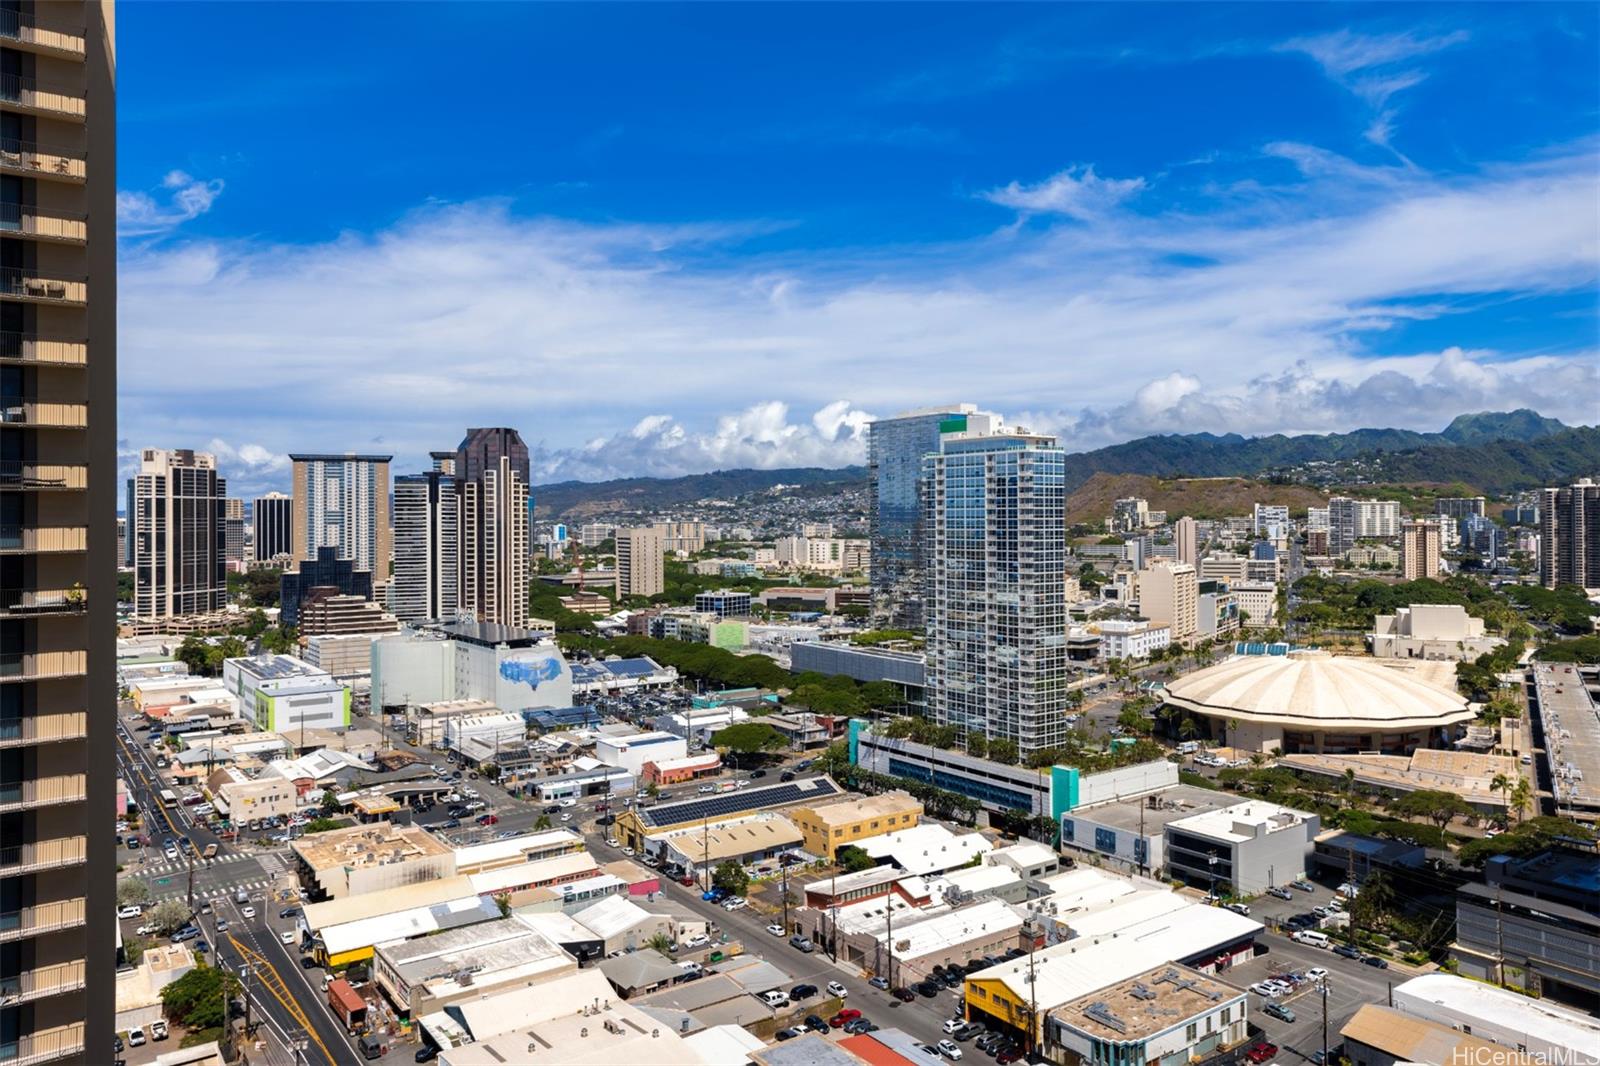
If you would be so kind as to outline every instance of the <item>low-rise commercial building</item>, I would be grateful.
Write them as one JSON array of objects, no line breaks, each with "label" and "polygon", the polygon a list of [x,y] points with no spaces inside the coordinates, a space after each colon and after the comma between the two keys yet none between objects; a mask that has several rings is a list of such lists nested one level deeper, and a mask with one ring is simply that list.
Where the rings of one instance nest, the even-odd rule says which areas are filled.
[{"label": "low-rise commercial building", "polygon": [[761,813],[809,803],[817,803],[842,795],[839,786],[825,775],[796,781],[743,789],[714,796],[693,798],[626,810],[617,819],[612,830],[624,845],[641,850],[647,837],[683,826],[710,827]]},{"label": "low-rise commercial building", "polygon": [[458,874],[473,874],[501,868],[517,866],[561,855],[583,852],[586,848],[583,838],[574,831],[564,827],[540,832],[531,832],[509,838],[462,846],[455,849],[455,869]]},{"label": "low-rise commercial building", "polygon": [[1086,994],[1048,1012],[1045,1025],[1045,1057],[1059,1066],[1101,1066],[1105,1064],[1180,1064],[1202,1061],[1244,1042],[1248,1036],[1248,997],[1243,991],[1216,978],[1178,964],[1164,964]]},{"label": "low-rise commercial building", "polygon": [[236,823],[291,816],[299,809],[299,795],[294,783],[274,775],[265,775],[253,779],[232,768],[225,768],[214,772],[208,788],[218,813]]},{"label": "low-rise commercial building", "polygon": [[720,755],[713,751],[696,755],[643,763],[641,778],[646,785],[653,784],[664,787],[715,774],[721,769]]},{"label": "low-rise commercial building", "polygon": [[839,847],[918,825],[923,812],[923,805],[908,793],[896,790],[872,796],[845,798],[814,806],[802,805],[792,808],[786,816],[802,834],[804,848],[808,853],[832,861]]},{"label": "low-rise commercial building", "polygon": [[775,815],[759,815],[737,821],[725,821],[702,829],[686,828],[647,837],[644,852],[695,876],[706,875],[722,862],[731,860],[743,865],[750,865],[776,856],[801,844],[802,833],[785,818]]},{"label": "low-rise commercial building", "polygon": [[1600,994],[1600,857],[1591,851],[1557,848],[1523,858],[1508,855],[1494,856],[1485,863],[1483,882],[1469,881],[1458,888],[1456,900],[1456,940],[1450,952],[1463,974],[1483,980],[1519,987],[1531,994],[1591,1006]]},{"label": "low-rise commercial building", "polygon": [[1223,886],[1236,895],[1256,895],[1273,886],[1282,885],[1305,876],[1314,840],[1320,830],[1319,816],[1257,800],[1190,815],[1170,822],[1164,827],[1167,875],[1211,890]]},{"label": "low-rise commercial building", "polygon": [[1125,870],[1148,873],[1162,871],[1166,865],[1165,833],[1168,823],[1230,804],[1235,798],[1225,793],[1193,786],[1175,784],[1158,792],[1073,809],[1060,817],[1060,846],[1065,850],[1094,855]]},{"label": "low-rise commercial building", "polygon": [[1089,631],[1098,633],[1100,640],[1100,658],[1105,659],[1135,660],[1147,658],[1156,651],[1166,648],[1173,640],[1171,626],[1148,620],[1123,620],[1109,619],[1096,622],[1088,627]]},{"label": "low-rise commercial building", "polygon": [[454,851],[422,828],[381,822],[300,837],[291,844],[302,886],[314,900],[360,896],[376,891],[451,877],[456,874]]},{"label": "low-rise commercial building", "polygon": [[534,986],[578,971],[577,961],[563,949],[514,915],[502,919],[487,921],[426,937],[383,944],[375,949],[372,966],[373,978],[401,1016],[420,1016],[465,1001],[476,1000],[514,988]]},{"label": "low-rise commercial building", "polygon": [[653,723],[656,729],[672,733],[694,744],[706,745],[711,735],[730,725],[737,724],[748,720],[750,716],[743,708],[729,704],[714,707],[694,708],[687,711],[667,713],[657,717]]},{"label": "low-rise commercial building", "polygon": [[594,755],[597,760],[608,766],[623,768],[636,777],[642,774],[645,762],[683,758],[688,755],[687,742],[681,736],[663,731],[649,731],[612,736],[602,735],[596,738]]},{"label": "low-rise commercial building", "polygon": [[351,690],[328,673],[296,657],[274,654],[223,660],[223,682],[229,692],[238,698],[241,712],[260,731],[283,732],[303,727],[346,728],[350,723]]},{"label": "low-rise commercial building", "polygon": [[1467,661],[1487,653],[1504,644],[1502,638],[1485,636],[1483,619],[1469,615],[1464,606],[1449,604],[1414,604],[1396,609],[1395,614],[1377,615],[1368,642],[1374,655],[1379,657]]},{"label": "low-rise commercial building", "polygon": [[1496,1066],[1531,1066],[1535,1060],[1514,1048],[1505,1048],[1453,1027],[1406,1014],[1391,1007],[1371,1003],[1362,1005],[1338,1033],[1343,1040],[1341,1057],[1355,1066],[1401,1066],[1405,1064]]},{"label": "low-rise commercial building", "polygon": [[1594,1063],[1600,1043],[1600,1018],[1556,1004],[1450,974],[1431,972],[1396,985],[1390,995],[1393,1008],[1408,1016],[1424,1019],[1490,1042],[1499,1047],[1525,1054],[1536,1063]]}]

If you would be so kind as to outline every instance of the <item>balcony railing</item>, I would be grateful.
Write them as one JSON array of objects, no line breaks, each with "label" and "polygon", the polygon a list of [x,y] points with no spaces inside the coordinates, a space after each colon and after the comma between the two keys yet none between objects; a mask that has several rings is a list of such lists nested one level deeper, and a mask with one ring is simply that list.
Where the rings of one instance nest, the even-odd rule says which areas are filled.
[{"label": "balcony railing", "polygon": [[41,19],[36,12],[0,11],[0,39],[9,40],[32,49],[78,58],[86,55],[86,40],[84,27],[66,24],[55,18]]},{"label": "balcony railing", "polygon": [[0,911],[0,942],[47,934],[83,925],[85,920],[85,897],[77,897],[26,907],[12,911]]},{"label": "balcony railing", "polygon": [[64,86],[41,83],[35,78],[13,74],[0,74],[0,101],[29,112],[70,119],[82,120],[86,112],[86,101],[81,91]]},{"label": "balcony railing", "polygon": [[86,590],[79,588],[65,589],[0,589],[0,616],[26,616],[68,614],[80,614],[86,611]]},{"label": "balcony railing", "polygon": [[12,876],[80,865],[86,861],[87,837],[80,835],[4,847],[0,847],[0,875]]},{"label": "balcony railing", "polygon": [[86,711],[69,711],[34,715],[18,718],[0,718],[0,748],[27,746],[78,739],[86,737]]},{"label": "balcony railing", "polygon": [[87,528],[82,526],[62,527],[34,527],[0,526],[0,554],[32,554],[82,552],[86,550]]},{"label": "balcony railing", "polygon": [[25,970],[13,976],[0,975],[0,1005],[9,1005],[80,989],[85,985],[85,964],[83,960],[73,961]]},{"label": "balcony railing", "polygon": [[86,220],[82,217],[56,215],[41,211],[34,207],[17,203],[0,203],[0,235],[15,234],[45,240],[72,243],[84,243],[87,237]]},{"label": "balcony railing", "polygon": [[[63,677],[81,676],[86,672],[87,654],[82,650],[67,650],[29,653],[25,652],[0,652],[0,682],[22,680],[45,680]],[[0,746],[4,745],[9,719],[0,719]]]},{"label": "balcony railing", "polygon": [[42,401],[34,397],[0,397],[0,421],[12,425],[54,428],[87,428],[87,404],[79,402]]},{"label": "balcony railing", "polygon": [[0,489],[13,491],[82,490],[87,488],[87,467],[81,464],[43,464],[19,460],[0,460]]},{"label": "balcony railing", "polygon": [[35,302],[82,305],[86,303],[86,279],[82,278],[41,276],[29,271],[14,268],[0,269],[0,296],[22,299]]},{"label": "balcony railing", "polygon": [[82,367],[86,365],[87,347],[85,342],[43,337],[31,333],[11,332],[0,332],[0,361],[17,362],[47,366]]},{"label": "balcony railing", "polygon": [[0,812],[65,803],[81,802],[85,797],[86,779],[84,774],[64,774],[12,782],[0,782]]},{"label": "balcony railing", "polygon": [[0,172],[47,178],[80,184],[86,179],[86,162],[81,151],[64,146],[12,138],[0,138]]},{"label": "balcony railing", "polygon": [[81,1054],[84,1048],[85,1022],[74,1022],[69,1024],[33,1033],[8,1042],[0,1042],[0,1062],[7,1066],[37,1066],[62,1058]]}]

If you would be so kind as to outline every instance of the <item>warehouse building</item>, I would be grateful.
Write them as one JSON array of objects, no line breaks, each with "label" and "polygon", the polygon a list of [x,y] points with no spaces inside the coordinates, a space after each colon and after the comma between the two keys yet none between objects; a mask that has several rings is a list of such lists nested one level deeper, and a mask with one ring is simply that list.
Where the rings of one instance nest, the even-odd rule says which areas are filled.
[{"label": "warehouse building", "polygon": [[315,900],[346,898],[453,876],[456,872],[454,851],[422,828],[381,822],[303,836],[291,844],[300,881],[308,896]]},{"label": "warehouse building", "polygon": [[1048,1058],[1061,1066],[1092,1066],[1117,1063],[1180,1066],[1206,1059],[1243,1043],[1248,1037],[1248,997],[1243,991],[1216,978],[1177,964],[1164,964],[1087,994],[1049,1012],[1044,1028]]},{"label": "warehouse building", "polygon": [[577,961],[559,946],[514,916],[443,931],[431,936],[383,944],[374,950],[372,976],[401,1016],[416,1016],[518,987],[528,987],[578,971]]}]

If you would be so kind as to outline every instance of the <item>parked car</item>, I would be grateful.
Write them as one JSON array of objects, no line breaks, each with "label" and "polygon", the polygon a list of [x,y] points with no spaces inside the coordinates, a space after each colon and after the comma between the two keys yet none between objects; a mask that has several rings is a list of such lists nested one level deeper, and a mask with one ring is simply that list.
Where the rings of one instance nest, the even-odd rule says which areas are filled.
[{"label": "parked car", "polygon": [[1322,967],[1311,967],[1306,972],[1306,978],[1310,981],[1319,981],[1325,979],[1328,975],[1328,970]]},{"label": "parked car", "polygon": [[882,990],[888,990],[890,986],[888,980],[881,976],[874,976],[868,980],[869,986]]},{"label": "parked car", "polygon": [[128,1042],[129,1046],[136,1047],[143,1046],[146,1042],[146,1036],[142,1027],[136,1027],[128,1031]]},{"label": "parked car", "polygon": [[1263,1012],[1268,1015],[1289,1023],[1293,1023],[1297,1018],[1293,1010],[1277,1003],[1269,1003],[1263,1008]]},{"label": "parked car", "polygon": [[279,911],[278,916],[281,920],[295,917],[299,915],[300,911],[298,907],[287,907]]},{"label": "parked car", "polygon": [[790,945],[805,953],[811,953],[815,950],[815,946],[808,938],[801,934],[795,934],[790,939]]},{"label": "parked car", "polygon": [[919,994],[926,998],[932,998],[936,997],[941,988],[940,984],[930,981],[924,981],[913,986],[914,990]]},{"label": "parked car", "polygon": [[730,911],[742,909],[748,905],[747,901],[742,897],[735,896],[728,899],[722,903],[724,909]]},{"label": "parked car", "polygon": [[1278,1046],[1268,1041],[1259,1040],[1247,1049],[1246,1057],[1250,1062],[1258,1064],[1264,1063],[1272,1059],[1279,1051]]},{"label": "parked car", "polygon": [[939,1041],[936,1047],[939,1053],[947,1059],[953,1060],[959,1060],[963,1057],[963,1053],[960,1047],[953,1041],[947,1038]]},{"label": "parked car", "polygon": [[117,913],[117,919],[123,920],[140,917],[142,914],[142,907],[138,905],[130,904],[119,907]]},{"label": "parked car", "polygon": [[862,1017],[847,1023],[842,1027],[842,1031],[851,1035],[858,1035],[876,1031],[880,1028],[866,1018]]},{"label": "parked car", "polygon": [[832,1028],[840,1028],[847,1023],[862,1018],[862,1011],[851,1008],[843,1008],[828,1021]]},{"label": "parked car", "polygon": [[1363,956],[1359,950],[1347,944],[1339,944],[1333,948],[1334,953],[1343,957],[1351,959],[1359,959]]},{"label": "parked car", "polygon": [[1291,887],[1302,892],[1311,893],[1315,891],[1315,887],[1311,882],[1302,879],[1291,882]]},{"label": "parked car", "polygon": [[965,1020],[959,1017],[954,1017],[945,1021],[940,1029],[946,1034],[952,1034],[960,1027],[965,1024]]},{"label": "parked car", "polygon": [[1389,965],[1386,959],[1373,955],[1363,956],[1361,960],[1363,964],[1379,969],[1387,969]]},{"label": "parked car", "polygon": [[805,1028],[811,1031],[826,1034],[830,1029],[829,1023],[817,1015],[813,1014],[807,1016],[804,1021]]},{"label": "parked car", "polygon": [[802,1035],[803,1030],[795,1027],[789,1027],[777,1031],[775,1034],[775,1039],[781,1042]]},{"label": "parked car", "polygon": [[1279,899],[1290,900],[1294,898],[1292,892],[1287,888],[1280,886],[1273,886],[1267,890],[1267,894]]},{"label": "parked car", "polygon": [[710,942],[709,937],[703,934],[694,934],[684,941],[685,946],[691,948],[698,948],[706,945]]},{"label": "parked car", "polygon": [[904,987],[900,987],[892,990],[891,994],[897,999],[903,1002],[914,1002],[917,996],[911,990]]},{"label": "parked car", "polygon": [[815,995],[818,991],[817,986],[810,984],[803,983],[795,985],[790,991],[790,997],[794,1000],[802,1000]]},{"label": "parked car", "polygon": [[829,981],[826,987],[829,995],[838,998],[846,998],[848,995],[848,991],[839,981]]},{"label": "parked car", "polygon": [[973,1022],[965,1022],[952,1032],[951,1036],[958,1042],[963,1042],[978,1036],[984,1032],[983,1026]]},{"label": "parked car", "polygon": [[152,1040],[157,1041],[165,1040],[169,1037],[168,1026],[165,1020],[159,1019],[151,1023],[150,1030]]}]

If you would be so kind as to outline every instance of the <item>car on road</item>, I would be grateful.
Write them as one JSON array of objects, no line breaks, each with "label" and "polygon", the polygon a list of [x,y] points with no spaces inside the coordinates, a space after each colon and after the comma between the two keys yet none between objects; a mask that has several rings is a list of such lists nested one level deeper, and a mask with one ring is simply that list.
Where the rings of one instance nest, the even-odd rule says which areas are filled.
[{"label": "car on road", "polygon": [[129,1046],[136,1047],[143,1046],[146,1042],[146,1036],[142,1027],[136,1027],[128,1031],[128,1042]]},{"label": "car on road", "polygon": [[295,946],[299,939],[296,933],[292,931],[286,931],[281,934],[280,938],[282,943],[287,946]]},{"label": "car on road", "polygon": [[790,938],[790,945],[805,953],[812,953],[815,949],[813,942],[808,938],[801,934],[796,934]]},{"label": "car on road", "polygon": [[1328,975],[1329,971],[1322,967],[1311,967],[1305,972],[1307,980],[1315,982],[1325,979]]},{"label": "car on road", "polygon": [[167,861],[177,861],[180,856],[176,847],[170,845],[165,847],[163,852],[164,856]]},{"label": "car on road", "polygon": [[709,794],[717,791],[716,786],[710,785],[701,785],[697,790],[698,793],[703,794]]},{"label": "car on road", "polygon": [[804,1020],[804,1026],[808,1030],[825,1034],[831,1029],[828,1023],[818,1015],[813,1014],[807,1016]]},{"label": "car on road", "polygon": [[1277,1018],[1288,1023],[1295,1022],[1296,1016],[1293,1010],[1277,1003],[1269,1003],[1263,1008],[1263,1012],[1269,1016]]},{"label": "car on road", "polygon": [[564,812],[559,816],[559,820],[564,823],[572,822],[572,814]]},{"label": "car on road", "polygon": [[620,848],[620,841],[613,837],[607,837],[604,842],[608,846],[614,848]]},{"label": "car on road", "polygon": [[1291,887],[1302,892],[1311,893],[1315,891],[1315,886],[1308,881],[1302,879],[1291,882]]},{"label": "car on road", "polygon": [[862,1011],[852,1008],[843,1008],[828,1021],[832,1028],[840,1028],[847,1023],[862,1018]]},{"label": "car on road", "polygon": [[1388,961],[1376,955],[1369,955],[1362,957],[1361,962],[1366,965],[1379,969],[1387,969],[1389,966]]},{"label": "car on road", "polygon": [[848,991],[839,981],[829,981],[826,987],[829,995],[842,999],[848,997]]},{"label": "car on road", "polygon": [[1278,1046],[1268,1041],[1258,1040],[1247,1049],[1245,1056],[1250,1062],[1258,1064],[1265,1063],[1272,1059],[1279,1051]]},{"label": "car on road", "polygon": [[498,824],[499,820],[498,816],[493,814],[482,814],[477,819],[477,824],[485,826],[492,826]]},{"label": "car on road", "polygon": [[256,912],[253,906],[245,905],[240,910],[241,916],[246,919],[251,919],[256,916]]},{"label": "car on road", "polygon": [[1363,956],[1359,950],[1346,944],[1338,944],[1333,949],[1334,953],[1343,957],[1353,959],[1359,959]]},{"label": "car on road", "polygon": [[888,980],[881,976],[874,976],[868,980],[869,986],[882,990],[888,990],[890,986]]},{"label": "car on road", "polygon": [[748,902],[742,897],[735,896],[728,899],[722,903],[722,907],[726,910],[731,911],[742,909],[748,906]]},{"label": "car on road", "polygon": [[762,769],[753,770],[749,775],[750,779],[759,779],[766,776],[766,771]]},{"label": "car on road", "polygon": [[960,1060],[963,1056],[962,1049],[953,1041],[949,1039],[944,1039],[939,1041],[936,1047],[939,1053],[944,1057],[953,1061]]},{"label": "car on road", "polygon": [[299,908],[290,906],[283,909],[278,912],[279,919],[286,919],[298,916],[300,912]]},{"label": "car on road", "polygon": [[767,924],[766,931],[770,934],[776,936],[782,936],[785,932],[785,928],[781,924],[775,923]]},{"label": "car on road", "polygon": [[123,920],[140,917],[142,914],[142,906],[130,904],[119,907],[117,914],[118,920]]},{"label": "car on road", "polygon": [[218,918],[215,924],[216,932],[220,934],[227,931],[229,927],[228,919],[223,918]]}]

